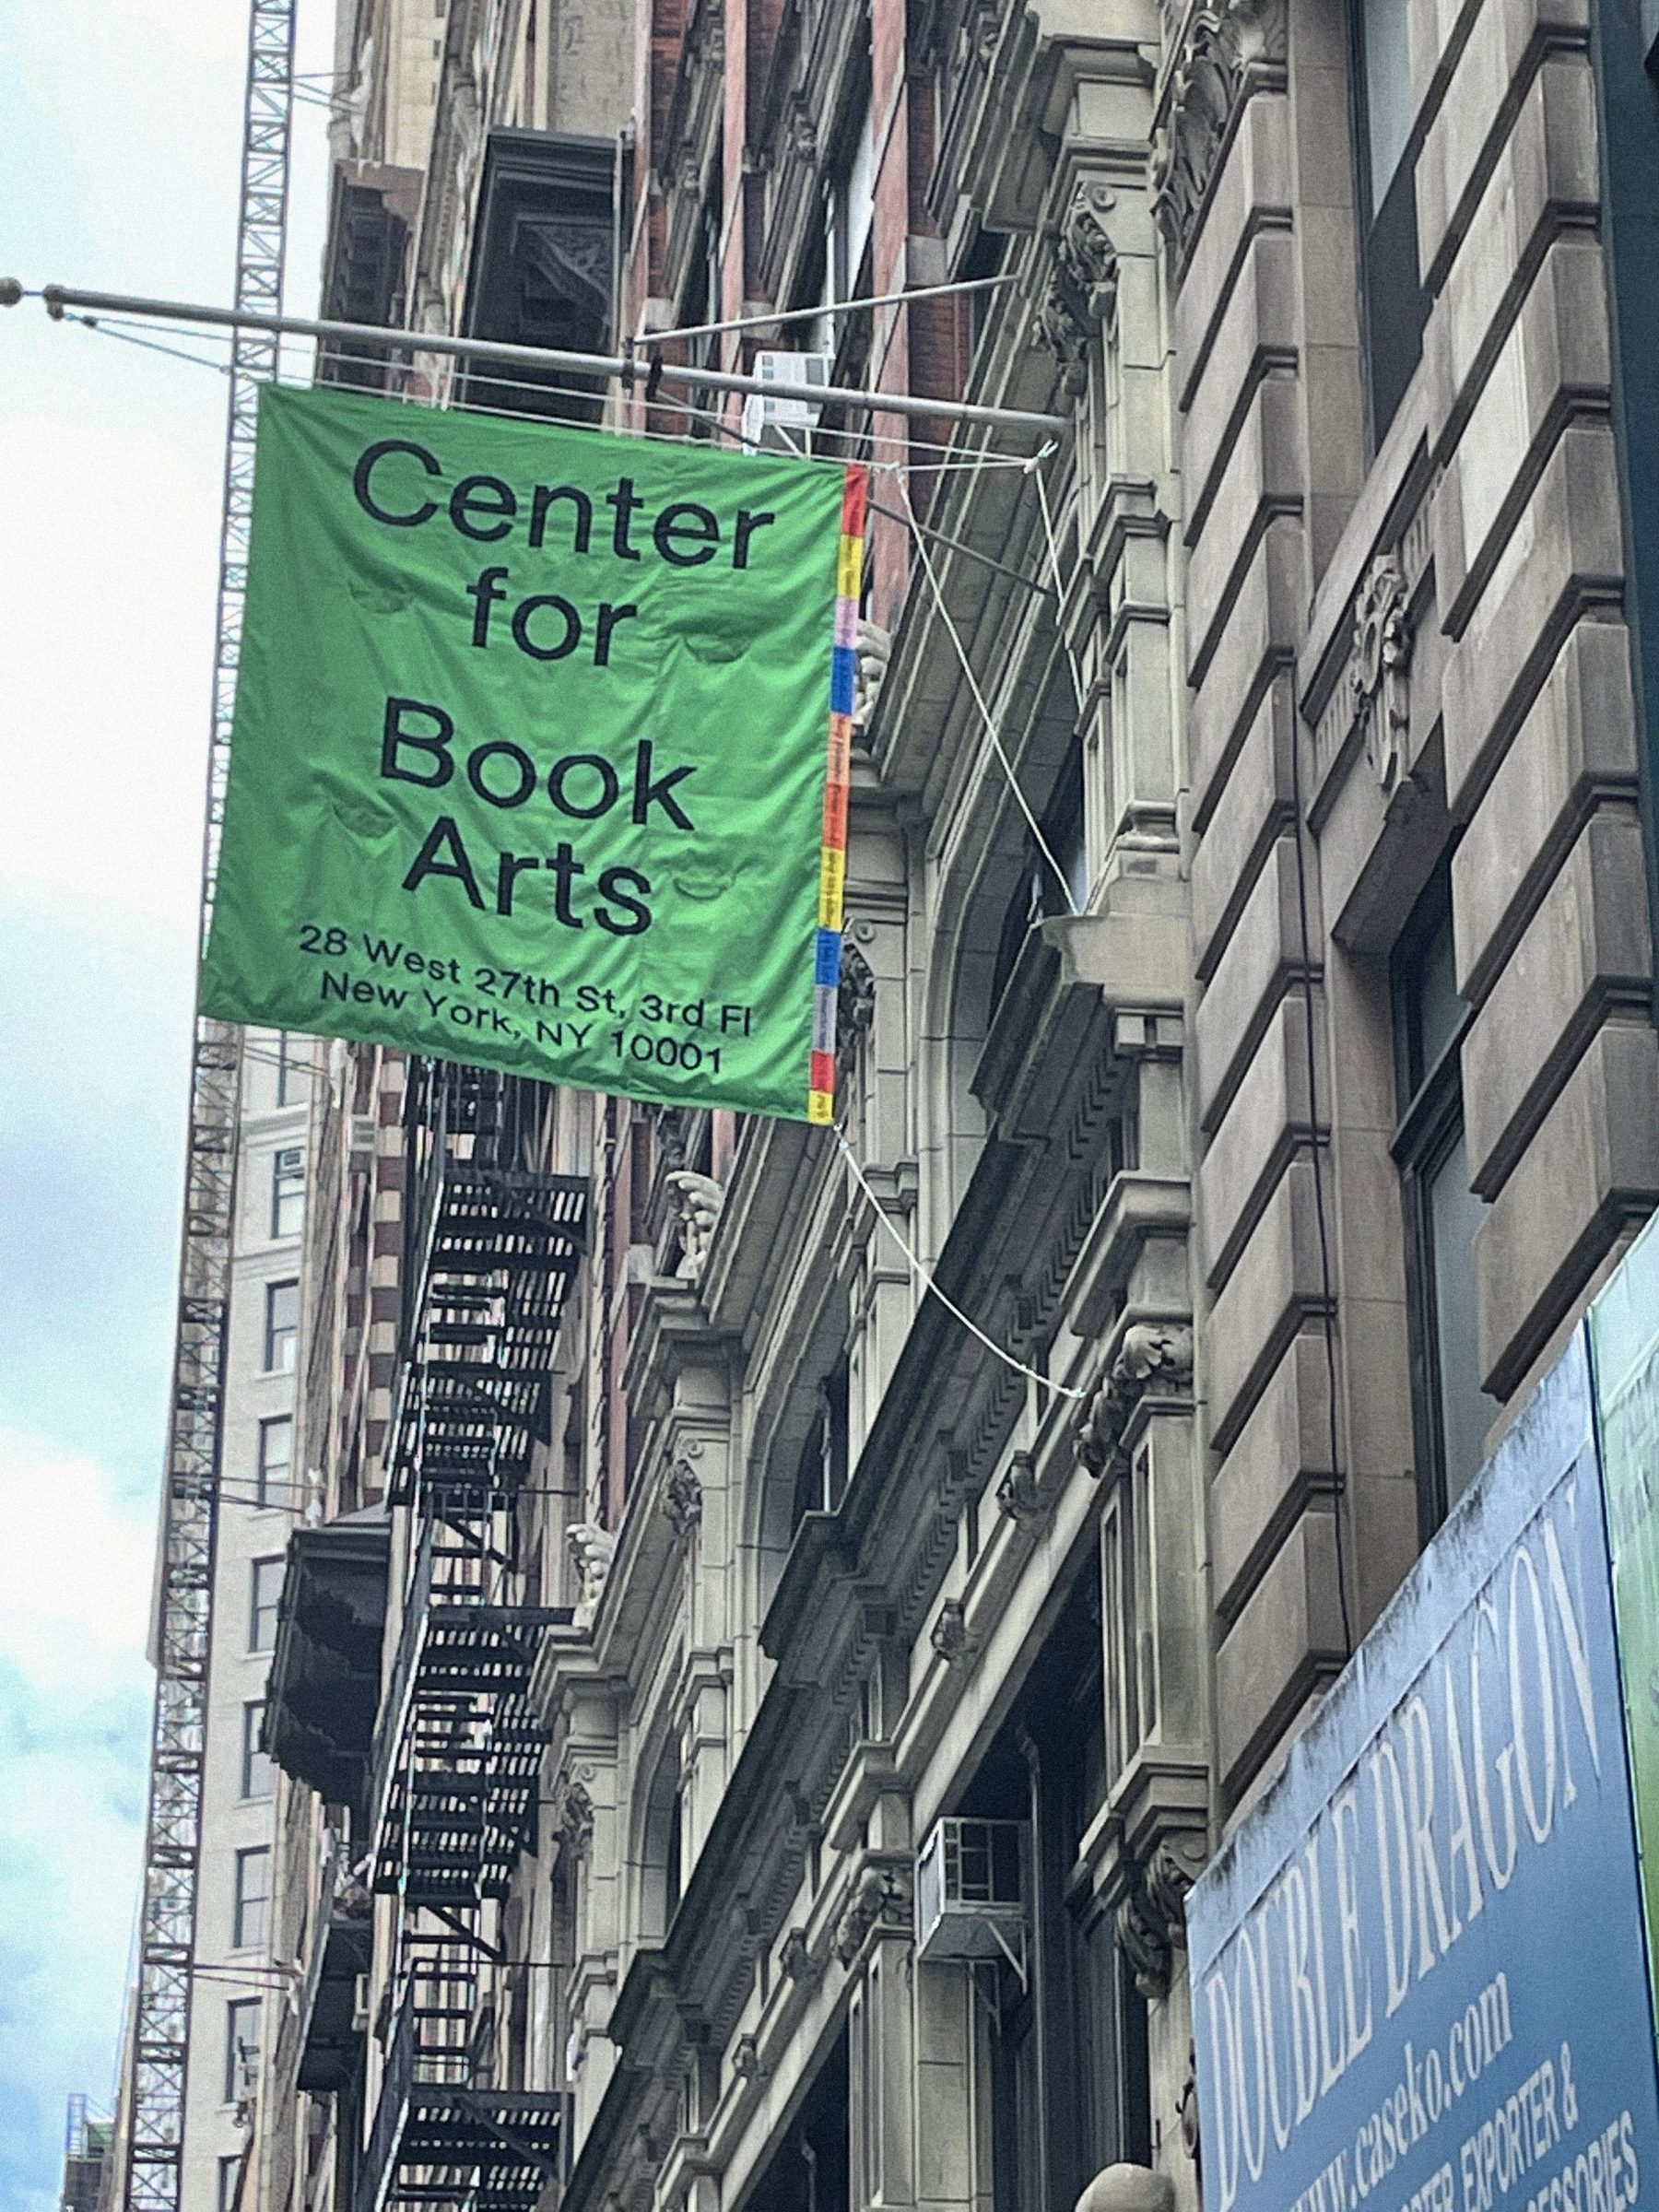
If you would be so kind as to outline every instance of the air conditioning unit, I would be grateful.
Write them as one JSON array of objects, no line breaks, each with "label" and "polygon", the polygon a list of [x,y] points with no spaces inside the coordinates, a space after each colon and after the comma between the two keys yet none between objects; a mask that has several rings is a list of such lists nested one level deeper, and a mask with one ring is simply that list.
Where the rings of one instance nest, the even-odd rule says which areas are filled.
[{"label": "air conditioning unit", "polygon": [[774,386],[775,390],[747,395],[742,411],[741,429],[746,451],[810,451],[811,434],[821,418],[822,405],[811,397],[813,391],[829,385],[833,359],[830,354],[764,350],[757,354],[753,372],[759,382]]},{"label": "air conditioning unit", "polygon": [[373,1113],[353,1113],[350,1118],[350,1167],[353,1171],[367,1173],[372,1171],[376,1152],[376,1120]]},{"label": "air conditioning unit", "polygon": [[918,1856],[914,1889],[918,1956],[929,1962],[973,1962],[1006,1959],[1024,1983],[1026,1976],[1029,1867],[1028,1824],[1015,1820],[944,1818],[935,1824]]}]

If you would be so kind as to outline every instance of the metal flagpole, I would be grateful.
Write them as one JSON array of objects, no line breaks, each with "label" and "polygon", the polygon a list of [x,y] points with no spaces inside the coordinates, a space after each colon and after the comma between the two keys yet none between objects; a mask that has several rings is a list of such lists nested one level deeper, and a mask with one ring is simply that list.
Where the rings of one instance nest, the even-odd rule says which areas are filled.
[{"label": "metal flagpole", "polygon": [[[31,294],[16,279],[0,279],[0,306],[14,306],[26,297],[39,297],[54,319],[68,310],[359,346],[371,345],[452,356],[467,360],[619,379],[628,389],[647,377],[677,386],[774,397],[796,389],[734,372],[621,355],[611,357],[329,320],[315,320],[49,285]],[[924,395],[815,385],[801,393],[821,406],[854,407],[875,413],[1051,435],[1071,429],[1070,419],[1047,414],[932,398]]]}]

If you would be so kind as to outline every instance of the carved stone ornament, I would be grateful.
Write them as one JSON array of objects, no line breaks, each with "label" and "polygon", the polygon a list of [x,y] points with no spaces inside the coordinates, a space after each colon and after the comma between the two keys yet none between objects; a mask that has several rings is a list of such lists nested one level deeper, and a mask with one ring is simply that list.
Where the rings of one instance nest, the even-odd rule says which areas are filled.
[{"label": "carved stone ornament", "polygon": [[1256,88],[1284,84],[1287,49],[1286,0],[1216,0],[1194,13],[1172,79],[1167,129],[1154,165],[1154,217],[1180,264],[1185,258],[1241,107]]},{"label": "carved stone ornament", "polygon": [[1407,622],[1408,586],[1401,563],[1395,554],[1381,554],[1371,563],[1356,600],[1352,661],[1348,677],[1354,724],[1363,725],[1366,757],[1385,793],[1394,790],[1408,755],[1410,632]]},{"label": "carved stone ornament", "polygon": [[892,641],[890,632],[873,622],[861,617],[856,625],[853,700],[851,721],[853,732],[862,736],[867,732],[889,668]]},{"label": "carved stone ornament", "polygon": [[700,1522],[702,1511],[702,1487],[689,1457],[683,1453],[675,1458],[668,1470],[664,1485],[664,1510],[677,1536],[684,1543]]},{"label": "carved stone ornament", "polygon": [[935,1652],[952,1668],[966,1665],[977,1652],[979,1640],[967,1628],[964,1606],[959,1599],[946,1598],[930,1632],[930,1641]]},{"label": "carved stone ornament", "polygon": [[1147,1390],[1178,1395],[1190,1390],[1194,1354],[1193,1331],[1185,1324],[1135,1324],[1128,1329],[1104,1381],[1089,1401],[1077,1425],[1076,1454],[1092,1476],[1117,1477],[1127,1470],[1122,1441],[1135,1408]]},{"label": "carved stone ornament", "polygon": [[803,92],[797,91],[791,97],[786,120],[787,143],[792,152],[800,159],[808,162],[817,161],[818,147],[818,126],[809,101]]},{"label": "carved stone ornament", "polygon": [[835,1955],[844,1966],[851,1965],[872,1930],[879,1925],[895,1930],[908,1930],[911,1924],[912,1899],[909,1878],[896,1867],[866,1866],[857,1878],[849,1901],[837,1923],[834,1937]]},{"label": "carved stone ornament", "polygon": [[988,67],[994,57],[1000,40],[1005,14],[1004,0],[976,0],[966,26],[966,33],[974,59],[982,66]]},{"label": "carved stone ornament", "polygon": [[676,1272],[677,1279],[695,1284],[700,1281],[724,1197],[724,1188],[712,1177],[690,1170],[677,1170],[665,1178],[678,1210],[681,1254]]},{"label": "carved stone ornament", "polygon": [[874,974],[863,955],[848,935],[843,935],[841,957],[841,971],[837,993],[836,1051],[838,1081],[843,1087],[855,1070],[862,1039],[868,1033],[874,1019],[876,983]]},{"label": "carved stone ornament", "polygon": [[755,2037],[751,2034],[745,2034],[737,2040],[733,2049],[732,2065],[735,2075],[740,2079],[755,2081],[764,2078],[766,2070],[761,2060]]},{"label": "carved stone ornament", "polygon": [[781,1969],[787,1977],[800,1985],[805,1985],[816,1980],[821,1970],[811,1955],[804,1931],[796,1927],[787,1933],[780,1948],[779,1959]]},{"label": "carved stone ornament", "polygon": [[1048,1509],[1040,1493],[1033,1461],[1029,1453],[1016,1452],[997,1486],[996,1500],[1001,1510],[1020,1527],[1034,1527],[1046,1518]]},{"label": "carved stone ornament", "polygon": [[1178,1831],[1163,1836],[1116,1910],[1117,1938],[1134,1971],[1137,1988],[1148,1998],[1168,1994],[1174,1950],[1185,1945],[1184,1899],[1208,1856],[1206,1840],[1201,1833]]},{"label": "carved stone ornament", "polygon": [[1103,220],[1116,202],[1114,194],[1100,181],[1080,182],[1063,223],[1043,299],[1037,314],[1031,343],[1052,351],[1060,364],[1063,386],[1075,397],[1087,387],[1088,352],[1095,325],[1109,319],[1116,303],[1118,256]]},{"label": "carved stone ornament", "polygon": [[578,1577],[578,1593],[574,1612],[574,1626],[579,1629],[591,1626],[598,1609],[614,1554],[616,1538],[612,1532],[596,1524],[583,1523],[572,1525],[567,1532],[567,1540]]},{"label": "carved stone ornament", "polygon": [[581,1851],[592,1838],[595,1810],[592,1796],[581,1777],[572,1777],[566,1783],[559,1797],[555,1825],[574,1850]]}]

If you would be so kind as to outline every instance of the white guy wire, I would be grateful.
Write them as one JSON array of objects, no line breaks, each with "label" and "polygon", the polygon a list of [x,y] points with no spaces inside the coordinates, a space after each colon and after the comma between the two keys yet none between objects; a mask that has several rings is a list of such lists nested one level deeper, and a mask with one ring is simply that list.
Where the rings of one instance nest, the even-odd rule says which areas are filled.
[{"label": "white guy wire", "polygon": [[990,1336],[940,1289],[935,1279],[888,1214],[867,1180],[839,1124],[832,1131],[837,1145],[854,1179],[883,1227],[903,1255],[914,1277],[992,1354],[1013,1371],[1062,1397],[1081,1402],[1087,1399],[1088,1393],[1058,1382],[1014,1357]]},{"label": "white guy wire", "polygon": [[1084,691],[1079,663],[1064,626],[1065,587],[1062,577],[1057,543],[1043,477],[1039,463],[1055,449],[1051,442],[1026,467],[1027,472],[1034,477],[1047,544],[1060,622],[1062,642],[1071,673],[1077,708],[1081,710],[1084,703]]},{"label": "white guy wire", "polygon": [[1012,792],[1037,846],[1061,887],[1073,916],[1080,912],[1069,882],[1024,794],[956,625],[948,610],[911,500],[907,486],[900,477],[897,488],[904,504],[912,536],[942,620],[954,647],[972,697]]}]

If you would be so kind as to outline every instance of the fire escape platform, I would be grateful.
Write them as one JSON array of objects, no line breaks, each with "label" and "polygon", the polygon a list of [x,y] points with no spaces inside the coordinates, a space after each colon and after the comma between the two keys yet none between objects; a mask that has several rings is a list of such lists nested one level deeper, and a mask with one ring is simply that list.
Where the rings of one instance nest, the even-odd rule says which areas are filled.
[{"label": "fire escape platform", "polygon": [[407,1319],[414,1353],[404,1372],[389,1458],[393,1503],[415,1504],[421,1494],[501,1494],[524,1482],[535,1441],[547,1440],[548,1379],[563,1310],[588,1241],[588,1188],[585,1179],[505,1167],[441,1152],[428,1162],[419,1196],[416,1272]]}]

